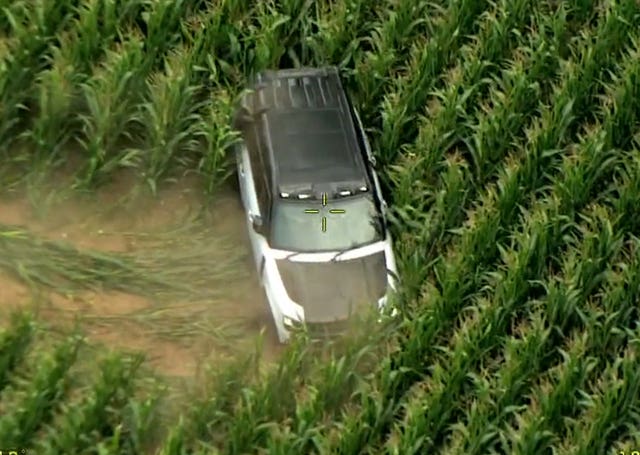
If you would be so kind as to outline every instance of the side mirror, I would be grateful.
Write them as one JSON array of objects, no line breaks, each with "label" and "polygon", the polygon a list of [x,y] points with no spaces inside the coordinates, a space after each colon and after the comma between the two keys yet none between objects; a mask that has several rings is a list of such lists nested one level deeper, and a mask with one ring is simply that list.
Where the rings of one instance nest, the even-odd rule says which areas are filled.
[{"label": "side mirror", "polygon": [[249,217],[250,220],[253,228],[256,233],[261,234],[264,232],[264,228],[263,221],[262,217],[260,215],[250,214]]},{"label": "side mirror", "polygon": [[388,228],[388,219],[390,214],[390,210],[388,205],[386,201],[382,199],[381,204],[381,210],[380,221],[382,225],[383,225],[385,229]]},{"label": "side mirror", "polygon": [[388,216],[390,210],[389,207],[388,203],[383,199],[381,202],[381,210],[385,217]]},{"label": "side mirror", "polygon": [[253,118],[247,110],[241,107],[234,116],[232,125],[233,129],[237,130],[241,130],[246,125],[250,124],[253,120]]}]

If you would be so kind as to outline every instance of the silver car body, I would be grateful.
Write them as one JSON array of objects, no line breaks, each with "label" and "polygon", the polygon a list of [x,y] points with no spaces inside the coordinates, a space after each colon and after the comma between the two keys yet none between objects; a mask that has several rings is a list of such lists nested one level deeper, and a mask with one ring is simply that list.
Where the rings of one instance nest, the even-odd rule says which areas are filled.
[{"label": "silver car body", "polygon": [[[353,309],[348,299],[352,297],[374,299],[369,303],[376,304],[380,310],[386,308],[390,293],[396,289],[397,272],[391,237],[388,231],[385,212],[386,208],[378,178],[373,168],[375,163],[368,143],[365,138],[366,164],[371,171],[375,196],[380,201],[383,232],[379,241],[342,251],[298,252],[273,248],[266,237],[254,230],[254,219],[264,216],[260,211],[250,160],[250,155],[244,142],[240,141],[235,148],[237,171],[241,196],[246,215],[246,222],[256,269],[273,317],[279,340],[283,343],[289,339],[292,327],[311,321],[317,324],[348,320]],[[321,300],[322,304],[302,305],[300,301],[309,301],[309,299]],[[361,120],[355,113],[356,123],[362,128]],[[313,309],[322,307],[321,311]]]}]

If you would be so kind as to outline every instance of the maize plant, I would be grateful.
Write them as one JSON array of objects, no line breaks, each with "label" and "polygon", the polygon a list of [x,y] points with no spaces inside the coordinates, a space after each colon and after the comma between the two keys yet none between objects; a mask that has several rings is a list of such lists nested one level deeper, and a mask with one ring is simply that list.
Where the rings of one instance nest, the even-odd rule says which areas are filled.
[{"label": "maize plant", "polygon": [[25,379],[23,385],[16,380],[9,393],[16,395],[7,398],[13,402],[11,408],[7,408],[0,419],[0,435],[7,445],[11,447],[25,447],[30,445],[33,437],[37,431],[51,416],[52,412],[62,399],[63,400],[68,389],[69,378],[68,376],[69,370],[76,360],[79,347],[82,340],[78,336],[73,336],[58,345],[53,353],[43,352],[40,357],[36,359],[38,367]]},{"label": "maize plant", "polygon": [[[392,8],[382,10],[379,18],[372,26],[372,30],[362,45],[351,52],[356,56],[349,58],[355,60],[355,66],[348,80],[357,87],[356,93],[361,97],[355,100],[362,113],[363,121],[368,125],[378,116],[377,107],[381,101],[388,83],[400,69],[403,55],[398,52],[406,48],[412,41],[424,35],[431,36],[433,32],[433,25],[442,14],[442,5],[432,2],[422,2],[418,3],[401,1],[394,4]],[[330,44],[339,45],[339,41],[333,39],[331,34],[326,41]],[[342,33],[352,31],[348,26],[340,29]],[[346,66],[343,57],[341,66]],[[362,52],[365,45],[369,50]],[[352,40],[350,46],[353,46],[356,42]]]},{"label": "maize plant", "polygon": [[10,382],[10,378],[17,367],[23,360],[23,358],[32,341],[35,327],[29,314],[13,313],[10,319],[10,327],[4,329],[0,336],[0,390],[4,389]]},{"label": "maize plant", "polygon": [[[495,206],[484,205],[482,212],[487,218],[476,221],[470,228],[474,235],[467,240],[462,234],[459,262],[447,262],[441,270],[436,270],[439,289],[432,288],[426,304],[434,310],[425,312],[425,327],[411,328],[421,334],[420,338],[408,337],[403,350],[388,362],[396,369],[409,367],[405,376],[395,375],[393,380],[382,389],[383,394],[388,392],[392,401],[402,392],[417,374],[414,366],[424,355],[424,351],[432,349],[435,336],[442,329],[444,320],[452,318],[462,303],[481,277],[473,268],[466,268],[473,262],[491,261],[496,251],[500,227],[503,222],[510,224],[515,220],[518,196],[522,193],[523,183],[536,185],[543,175],[539,167],[550,158],[547,151],[557,149],[573,119],[570,115],[574,100],[568,96],[580,84],[585,84],[579,94],[588,95],[588,86],[596,84],[597,80],[575,77],[583,71],[595,72],[596,62],[586,57],[577,69],[571,71],[566,83],[558,87],[558,94],[553,109],[541,114],[542,122],[536,132],[537,136],[531,139],[523,167],[523,178],[504,185],[498,182],[500,192]],[[367,436],[372,437],[370,429],[379,426],[377,406],[368,403],[370,395],[363,394],[363,406],[365,415],[371,415],[372,423],[369,419],[355,418],[349,421],[357,426],[348,430],[345,434],[342,448],[353,447],[354,441],[365,441]],[[611,13],[603,23],[602,32],[606,37],[611,33],[624,33],[608,24],[621,23],[618,15]],[[611,59],[612,55],[604,50],[604,44],[615,46],[620,44],[607,39],[603,41],[602,54],[592,53],[588,47],[583,51],[594,58]],[[634,16],[634,10],[621,8],[621,12]],[[362,428],[363,436],[355,428]],[[420,320],[415,320],[415,326],[420,325]],[[382,418],[385,423],[388,418],[383,414]],[[518,174],[505,174],[511,178]],[[619,54],[623,49],[617,48]]]},{"label": "maize plant", "polygon": [[126,359],[116,354],[103,360],[100,369],[100,375],[80,403],[76,403],[72,406],[65,406],[64,413],[64,420],[61,424],[51,431],[48,438],[41,442],[40,451],[47,452],[69,453],[75,451],[81,452],[91,448],[98,441],[104,437],[108,437],[115,429],[110,421],[113,415],[118,415],[126,405],[133,390],[134,379],[143,358]]},{"label": "maize plant", "polygon": [[20,8],[18,3],[16,8],[3,8],[3,15],[10,26],[7,35],[9,39],[8,48],[3,54],[0,66],[0,146],[5,154],[8,150],[9,145],[14,142],[20,124],[24,122],[32,103],[32,93],[29,89],[36,74],[47,67],[47,57],[51,52],[57,31],[65,28],[73,17],[72,2],[62,1],[46,1],[42,0]]},{"label": "maize plant", "polygon": [[[108,332],[121,325],[159,342],[189,347],[202,332],[238,357],[212,362],[187,390],[170,394],[141,356],[109,351],[67,333],[62,340],[28,311],[7,316],[0,337],[0,444],[48,453],[157,454],[315,453],[374,454],[470,453],[583,454],[638,450],[640,419],[640,369],[636,368],[640,287],[640,33],[640,4],[635,0],[514,0],[386,1],[111,0],[0,0],[0,269],[38,295],[121,292],[152,299],[154,305],[123,315],[82,314],[78,322]],[[96,190],[126,169],[158,196],[169,183],[195,173],[206,196],[217,199],[234,173],[233,151],[239,141],[231,120],[247,80],[263,69],[306,66],[337,65],[369,135],[390,209],[389,214],[402,280],[394,299],[399,316],[320,346],[298,333],[272,366],[262,361],[259,354],[270,339],[264,331],[249,356],[239,355],[240,338],[255,329],[247,324],[220,326],[214,306],[225,299],[227,287],[251,278],[243,249],[212,229],[204,215],[171,232],[135,238],[140,247],[125,253],[91,251],[43,238],[14,223],[2,197],[12,182],[44,182],[70,166],[77,190]],[[45,306],[42,311],[53,321],[60,314]],[[4,275],[0,279],[0,300],[5,296]]]},{"label": "maize plant", "polygon": [[178,166],[187,167],[187,158],[198,150],[196,135],[200,121],[200,105],[194,100],[199,88],[191,83],[193,79],[192,74],[193,56],[190,50],[181,49],[166,58],[164,72],[151,75],[146,84],[151,99],[143,102],[140,107],[141,115],[139,116],[140,128],[144,130],[145,139],[142,148],[135,152],[141,156],[144,162],[144,177],[154,193],[158,181],[168,169]]}]

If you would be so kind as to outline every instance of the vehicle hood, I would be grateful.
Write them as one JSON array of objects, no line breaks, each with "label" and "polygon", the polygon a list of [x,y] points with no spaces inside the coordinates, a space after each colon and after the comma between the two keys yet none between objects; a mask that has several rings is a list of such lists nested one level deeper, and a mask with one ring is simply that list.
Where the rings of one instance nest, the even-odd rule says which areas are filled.
[{"label": "vehicle hood", "polygon": [[371,255],[354,259],[335,262],[295,262],[287,260],[280,260],[276,261],[283,284],[289,297],[304,308],[305,321],[311,323],[332,322],[349,318],[359,307],[377,303],[385,294],[387,289],[387,274],[385,253],[382,251]]}]

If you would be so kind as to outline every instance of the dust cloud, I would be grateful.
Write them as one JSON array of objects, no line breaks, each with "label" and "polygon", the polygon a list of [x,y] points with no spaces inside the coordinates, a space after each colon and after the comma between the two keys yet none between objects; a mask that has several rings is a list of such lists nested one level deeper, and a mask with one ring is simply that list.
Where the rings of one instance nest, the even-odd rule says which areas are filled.
[{"label": "dust cloud", "polygon": [[[263,358],[268,361],[277,359],[280,351],[270,313],[253,268],[244,216],[239,197],[233,187],[224,188],[208,200],[200,193],[197,179],[186,179],[161,189],[156,197],[135,190],[130,179],[124,177],[90,197],[57,190],[25,190],[16,194],[0,194],[0,224],[18,226],[43,239],[67,242],[80,250],[135,254],[138,249],[137,241],[150,233],[178,225],[192,214],[205,208],[210,215],[210,233],[232,243],[233,250],[244,254],[240,272],[246,279],[230,280],[219,298],[203,302],[174,301],[160,307],[148,297],[109,290],[63,293],[55,289],[41,287],[33,289],[8,271],[0,269],[0,309],[3,319],[14,308],[31,306],[48,325],[66,327],[79,318],[89,339],[103,344],[110,348],[140,351],[145,353],[149,363],[161,373],[171,376],[194,376],[203,362],[222,356],[232,356],[245,349],[254,349],[256,336],[264,329]],[[180,237],[174,239],[179,248]]]}]

